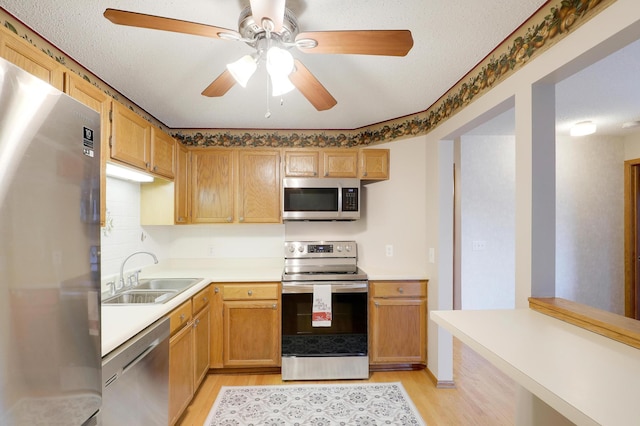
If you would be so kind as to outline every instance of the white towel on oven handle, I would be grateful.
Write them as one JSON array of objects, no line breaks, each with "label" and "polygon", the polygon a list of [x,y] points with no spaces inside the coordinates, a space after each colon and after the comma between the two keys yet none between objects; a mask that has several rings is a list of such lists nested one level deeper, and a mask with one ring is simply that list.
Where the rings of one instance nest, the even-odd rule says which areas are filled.
[{"label": "white towel on oven handle", "polygon": [[331,295],[332,295],[331,288],[331,284],[314,284],[313,289],[312,321],[312,327],[330,327],[331,325],[332,316]]}]

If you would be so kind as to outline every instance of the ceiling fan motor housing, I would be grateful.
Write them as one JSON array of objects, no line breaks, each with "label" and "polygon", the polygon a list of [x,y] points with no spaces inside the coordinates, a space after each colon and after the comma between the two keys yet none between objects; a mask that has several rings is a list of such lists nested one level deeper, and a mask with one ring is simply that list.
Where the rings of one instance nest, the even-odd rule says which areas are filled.
[{"label": "ceiling fan motor housing", "polygon": [[[243,38],[252,40],[246,44],[254,46],[258,40],[266,37],[266,31],[261,23],[256,23],[249,5],[242,10],[238,22],[238,31]],[[276,36],[282,43],[293,43],[299,32],[299,26],[296,18],[290,10],[285,8],[285,10],[282,27],[280,31],[271,33],[272,36]]]}]

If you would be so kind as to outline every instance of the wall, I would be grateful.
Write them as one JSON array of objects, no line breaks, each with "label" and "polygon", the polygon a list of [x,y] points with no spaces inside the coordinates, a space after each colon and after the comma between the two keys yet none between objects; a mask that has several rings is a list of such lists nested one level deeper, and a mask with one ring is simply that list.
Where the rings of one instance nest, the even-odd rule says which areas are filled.
[{"label": "wall", "polygon": [[564,298],[619,314],[624,314],[624,261],[623,180],[624,140],[620,137],[594,135],[580,138],[557,136],[556,144],[556,296]]},{"label": "wall", "polygon": [[514,307],[514,258],[515,244],[514,233],[515,141],[513,136],[480,136],[466,135],[461,138],[461,154],[460,181],[457,186],[460,192],[461,216],[460,255],[461,309],[505,309]]}]

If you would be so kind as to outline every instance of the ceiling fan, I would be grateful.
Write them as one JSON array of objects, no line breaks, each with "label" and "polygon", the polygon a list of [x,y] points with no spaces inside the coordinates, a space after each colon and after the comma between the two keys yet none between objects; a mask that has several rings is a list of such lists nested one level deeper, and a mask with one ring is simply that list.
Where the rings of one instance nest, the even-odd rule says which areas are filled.
[{"label": "ceiling fan", "polygon": [[289,50],[294,47],[305,53],[354,54],[393,56],[405,56],[414,45],[410,30],[353,30],[300,32],[297,20],[293,13],[285,7],[285,0],[250,0],[250,5],[243,9],[238,20],[238,31],[210,25],[115,9],[105,9],[104,16],[115,24],[183,33],[231,41],[242,41],[256,49],[256,53],[244,56],[239,60],[231,64],[201,93],[205,96],[214,97],[222,96],[237,82],[244,87],[260,62],[264,61],[271,79],[273,95],[277,96],[297,88],[318,111],[328,110],[338,103],[315,76],[298,60],[293,58]]}]

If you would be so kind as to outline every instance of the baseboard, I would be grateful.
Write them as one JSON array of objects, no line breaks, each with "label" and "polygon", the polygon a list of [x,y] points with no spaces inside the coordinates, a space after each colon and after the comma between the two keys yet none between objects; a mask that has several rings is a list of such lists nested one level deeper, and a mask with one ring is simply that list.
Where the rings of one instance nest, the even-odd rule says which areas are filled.
[{"label": "baseboard", "polygon": [[438,389],[455,389],[456,387],[455,383],[452,379],[451,381],[438,380],[428,368],[426,370],[427,375]]},{"label": "baseboard", "polygon": [[369,368],[370,372],[398,371],[411,371],[422,370],[426,368],[426,365],[422,364],[370,364]]}]

